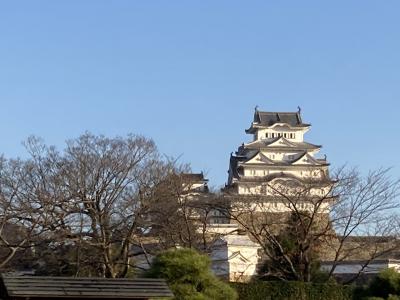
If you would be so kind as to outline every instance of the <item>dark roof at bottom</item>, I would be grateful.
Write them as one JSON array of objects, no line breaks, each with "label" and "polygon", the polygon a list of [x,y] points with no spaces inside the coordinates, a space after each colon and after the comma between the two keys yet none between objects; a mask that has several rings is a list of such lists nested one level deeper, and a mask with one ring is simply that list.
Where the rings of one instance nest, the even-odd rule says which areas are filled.
[{"label": "dark roof at bottom", "polygon": [[15,276],[2,276],[1,298],[91,298],[106,299],[114,298],[137,299],[160,297],[173,297],[172,293],[163,279],[142,279],[144,278],[131,279],[86,278],[58,277],[24,276],[17,277]]}]

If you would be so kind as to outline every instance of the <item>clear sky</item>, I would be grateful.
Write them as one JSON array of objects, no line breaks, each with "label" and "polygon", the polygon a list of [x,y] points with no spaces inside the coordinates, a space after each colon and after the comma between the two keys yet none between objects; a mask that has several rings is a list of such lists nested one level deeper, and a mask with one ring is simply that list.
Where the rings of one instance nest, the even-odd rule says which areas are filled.
[{"label": "clear sky", "polygon": [[393,176],[400,177],[400,34],[400,1],[121,1],[82,0],[48,1],[0,1],[0,152],[8,157],[25,156],[21,142],[32,134],[42,137],[48,143],[61,147],[66,139],[76,137],[85,131],[111,136],[138,133],[154,139],[162,153],[180,157],[181,162],[190,162],[194,171],[204,171],[215,188],[226,181],[229,156],[241,143],[251,139],[243,132],[251,123],[255,106],[268,111],[295,111],[301,106],[304,121],[314,125],[306,136],[309,142],[324,145],[321,154],[326,154],[333,167],[346,163],[364,170],[393,166]]}]

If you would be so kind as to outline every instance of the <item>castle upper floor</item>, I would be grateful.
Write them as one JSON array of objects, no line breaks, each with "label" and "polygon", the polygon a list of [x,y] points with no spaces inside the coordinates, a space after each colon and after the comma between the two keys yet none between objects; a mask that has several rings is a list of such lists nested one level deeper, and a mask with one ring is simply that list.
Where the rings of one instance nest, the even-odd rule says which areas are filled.
[{"label": "castle upper floor", "polygon": [[249,129],[245,132],[253,135],[253,140],[273,139],[279,137],[283,137],[289,141],[298,142],[304,142],[304,135],[309,129],[311,125],[309,124],[303,123],[300,109],[296,112],[269,112],[259,111],[256,107],[253,120]]}]

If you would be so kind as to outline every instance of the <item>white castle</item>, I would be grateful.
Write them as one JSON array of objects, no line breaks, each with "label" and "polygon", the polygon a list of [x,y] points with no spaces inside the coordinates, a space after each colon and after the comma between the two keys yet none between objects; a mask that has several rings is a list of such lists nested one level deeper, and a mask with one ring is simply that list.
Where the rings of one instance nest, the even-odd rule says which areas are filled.
[{"label": "white castle", "polygon": [[[235,153],[230,156],[228,175],[228,181],[223,191],[229,195],[241,196],[237,199],[248,199],[251,204],[253,199],[262,202],[254,205],[260,207],[265,212],[278,214],[293,211],[293,207],[282,197],[277,193],[276,186],[291,187],[310,186],[308,197],[298,197],[297,208],[304,211],[311,210],[317,208],[312,203],[312,198],[325,199],[318,208],[318,213],[329,213],[330,206],[335,197],[330,197],[330,189],[333,183],[329,176],[329,164],[325,156],[322,158],[317,156],[322,146],[313,144],[305,141],[304,136],[312,125],[302,122],[300,107],[297,112],[272,112],[260,111],[256,108],[254,114],[253,122],[245,132],[253,136],[252,141],[242,144]],[[218,240],[211,256],[215,273],[232,281],[239,281],[246,280],[257,274],[257,267],[260,262],[260,245],[254,242],[246,235],[238,234],[238,226],[234,224],[215,224],[215,232],[225,233]],[[363,261],[356,260],[339,263],[336,268],[334,274],[347,274],[356,273],[362,270]],[[389,259],[373,260],[373,263],[364,270],[368,273],[376,273],[383,268],[394,266],[400,270],[400,261]],[[331,261],[322,261],[322,269],[329,271],[332,265]],[[290,189],[284,191],[290,195]]]},{"label": "white castle", "polygon": [[[277,213],[291,211],[282,197],[277,197],[273,186],[281,182],[284,186],[290,186],[290,182],[300,183],[309,182],[330,182],[328,169],[329,165],[326,158],[316,158],[316,154],[320,151],[321,146],[309,143],[304,141],[304,135],[312,125],[303,123],[300,109],[296,112],[271,112],[259,111],[256,107],[254,117],[249,129],[244,131],[248,134],[254,136],[251,142],[239,146],[235,154],[231,154],[228,173],[228,181],[223,191],[235,195],[262,197],[265,201],[264,210],[266,206],[268,212]],[[219,275],[227,277],[232,281],[245,280],[256,274],[260,257],[258,253],[259,245],[251,241],[248,236],[233,233],[221,237],[218,246],[212,255],[214,271]],[[219,228],[235,228],[234,224],[224,225],[220,224]],[[325,193],[325,185],[315,191],[317,193]],[[306,204],[301,204],[306,210]]]},{"label": "white castle", "polygon": [[264,112],[256,110],[254,114],[254,119],[246,133],[253,135],[253,140],[246,144],[242,144],[238,149],[235,155],[231,155],[229,169],[229,176],[227,186],[236,193],[242,195],[271,195],[271,191],[266,188],[268,183],[278,179],[293,180],[311,180],[324,181],[329,178],[328,171],[328,164],[326,158],[316,158],[315,156],[320,150],[322,146],[312,144],[304,141],[304,134],[309,130],[311,125],[302,122],[300,111],[296,112]]}]

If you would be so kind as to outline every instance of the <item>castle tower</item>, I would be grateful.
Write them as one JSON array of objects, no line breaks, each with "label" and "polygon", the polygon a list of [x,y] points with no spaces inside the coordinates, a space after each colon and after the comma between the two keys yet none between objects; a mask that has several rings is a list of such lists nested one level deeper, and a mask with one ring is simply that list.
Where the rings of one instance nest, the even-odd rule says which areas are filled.
[{"label": "castle tower", "polygon": [[[242,144],[235,153],[231,153],[228,181],[223,191],[229,206],[230,224],[237,224],[239,230],[237,236],[231,234],[227,240],[219,243],[213,253],[213,266],[217,274],[224,273],[229,273],[230,280],[242,280],[242,278],[237,279],[237,274],[243,274],[243,278],[255,275],[260,261],[271,261],[271,256],[264,251],[257,251],[266,245],[270,245],[284,229],[292,230],[298,224],[312,222],[313,226],[308,229],[317,235],[321,232],[330,232],[329,213],[330,205],[336,198],[333,194],[334,181],[329,178],[329,164],[326,159],[317,156],[322,146],[306,142],[303,138],[312,125],[302,122],[300,109],[296,112],[268,112],[255,109],[253,121],[250,126],[245,132],[253,136],[252,141]],[[226,261],[219,261],[220,256],[230,257],[238,253],[242,255]],[[316,244],[312,248],[322,256],[326,254]],[[241,259],[248,268],[249,272],[242,272],[242,265],[237,259]],[[235,242],[241,231],[248,234],[239,238],[240,243]],[[275,247],[271,244],[271,253]]]},{"label": "castle tower", "polygon": [[253,140],[240,146],[235,154],[231,154],[230,160],[228,181],[225,190],[238,195],[246,195],[269,196],[273,195],[274,191],[270,189],[271,185],[277,182],[290,185],[295,182],[301,184],[312,182],[319,183],[319,189],[315,189],[314,193],[323,194],[331,182],[329,178],[328,168],[329,164],[325,158],[317,158],[316,155],[320,150],[322,146],[309,143],[304,141],[304,135],[312,125],[302,122],[300,107],[297,112],[268,112],[260,111],[256,108],[251,126],[245,132],[253,136]]}]

